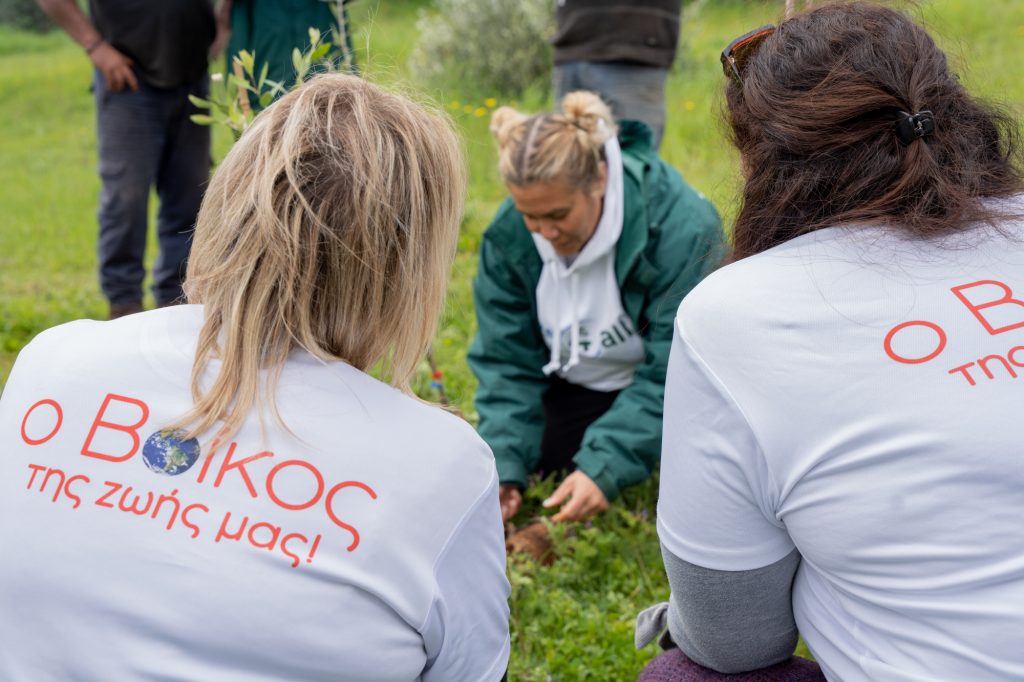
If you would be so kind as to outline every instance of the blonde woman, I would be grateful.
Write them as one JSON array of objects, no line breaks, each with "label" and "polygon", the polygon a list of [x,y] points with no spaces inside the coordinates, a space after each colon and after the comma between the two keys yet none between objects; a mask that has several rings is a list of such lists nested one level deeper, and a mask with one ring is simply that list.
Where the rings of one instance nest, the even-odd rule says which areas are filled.
[{"label": "blonde woman", "polygon": [[[0,678],[7,680],[500,680],[509,651],[507,594],[497,478],[488,447],[464,422],[408,395],[407,382],[434,330],[455,245],[464,189],[463,168],[454,133],[440,116],[351,76],[320,76],[270,106],[231,150],[212,180],[198,220],[187,280],[190,305],[152,311],[109,322],[78,321],[43,333],[21,352],[0,403],[4,456],[0,461],[0,639]],[[388,384],[365,373],[380,362]]]},{"label": "blonde woman", "polygon": [[499,168],[510,194],[483,237],[475,293],[478,332],[468,359],[480,382],[475,402],[480,416],[479,432],[494,450],[501,484],[502,514],[506,521],[518,512],[529,473],[569,471],[545,506],[560,508],[555,521],[580,521],[605,509],[624,487],[646,479],[659,460],[663,388],[674,314],[683,296],[721,261],[724,240],[716,209],[653,152],[650,129],[640,122],[622,121],[617,132],[609,109],[596,94],[580,91],[565,96],[561,113],[531,116],[503,107],[494,113],[491,128],[499,146]]}]

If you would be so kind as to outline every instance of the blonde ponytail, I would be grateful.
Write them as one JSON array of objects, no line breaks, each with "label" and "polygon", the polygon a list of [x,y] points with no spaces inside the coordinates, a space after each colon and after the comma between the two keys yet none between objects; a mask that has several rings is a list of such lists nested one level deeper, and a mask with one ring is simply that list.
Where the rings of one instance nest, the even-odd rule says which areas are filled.
[{"label": "blonde ponytail", "polygon": [[379,361],[385,379],[404,392],[433,334],[443,302],[464,200],[465,174],[458,139],[444,115],[350,75],[326,74],[311,79],[262,112],[224,159],[211,181],[199,214],[188,269],[189,302],[204,304],[205,316],[192,372],[193,409],[168,428],[184,428],[195,436],[217,425],[222,443],[231,437],[255,409],[263,424],[264,408],[280,422],[275,402],[276,380],[293,349],[302,349],[324,362],[341,360],[364,372]]}]

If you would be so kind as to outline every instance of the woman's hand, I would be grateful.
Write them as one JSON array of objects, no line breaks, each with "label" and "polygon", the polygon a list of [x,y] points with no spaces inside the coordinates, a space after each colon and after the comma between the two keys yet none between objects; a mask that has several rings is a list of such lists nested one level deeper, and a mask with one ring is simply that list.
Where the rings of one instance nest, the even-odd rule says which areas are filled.
[{"label": "woman's hand", "polygon": [[587,475],[579,470],[568,475],[551,496],[543,502],[543,507],[549,508],[566,504],[552,519],[554,522],[575,521],[583,521],[608,508],[609,504],[607,499],[601,490]]},{"label": "woman's hand", "polygon": [[499,498],[503,523],[507,523],[518,511],[522,503],[522,493],[516,485],[500,485],[499,490]]}]

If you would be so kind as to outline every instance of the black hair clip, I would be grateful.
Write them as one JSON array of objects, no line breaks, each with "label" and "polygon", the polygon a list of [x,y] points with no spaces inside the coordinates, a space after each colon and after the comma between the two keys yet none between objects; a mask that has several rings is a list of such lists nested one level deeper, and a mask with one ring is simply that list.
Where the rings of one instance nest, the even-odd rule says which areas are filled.
[{"label": "black hair clip", "polygon": [[908,145],[917,139],[924,138],[935,131],[935,122],[933,113],[929,110],[924,110],[915,114],[900,111],[896,123],[897,136],[904,145]]}]

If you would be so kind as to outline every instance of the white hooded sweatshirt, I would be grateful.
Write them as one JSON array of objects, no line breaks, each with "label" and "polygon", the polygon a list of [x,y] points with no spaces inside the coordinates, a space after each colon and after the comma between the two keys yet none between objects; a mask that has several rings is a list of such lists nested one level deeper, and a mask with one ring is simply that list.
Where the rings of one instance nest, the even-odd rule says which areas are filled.
[{"label": "white hooded sweatshirt", "polygon": [[623,229],[624,199],[623,165],[618,140],[613,136],[604,145],[608,176],[601,217],[592,237],[574,258],[562,259],[548,241],[536,233],[532,235],[537,250],[544,264],[535,293],[542,336],[550,350],[550,360],[543,370],[548,375],[555,373],[566,381],[597,391],[621,390],[632,383],[635,369],[644,359],[643,343],[632,321],[623,308],[615,270],[616,245]]}]

